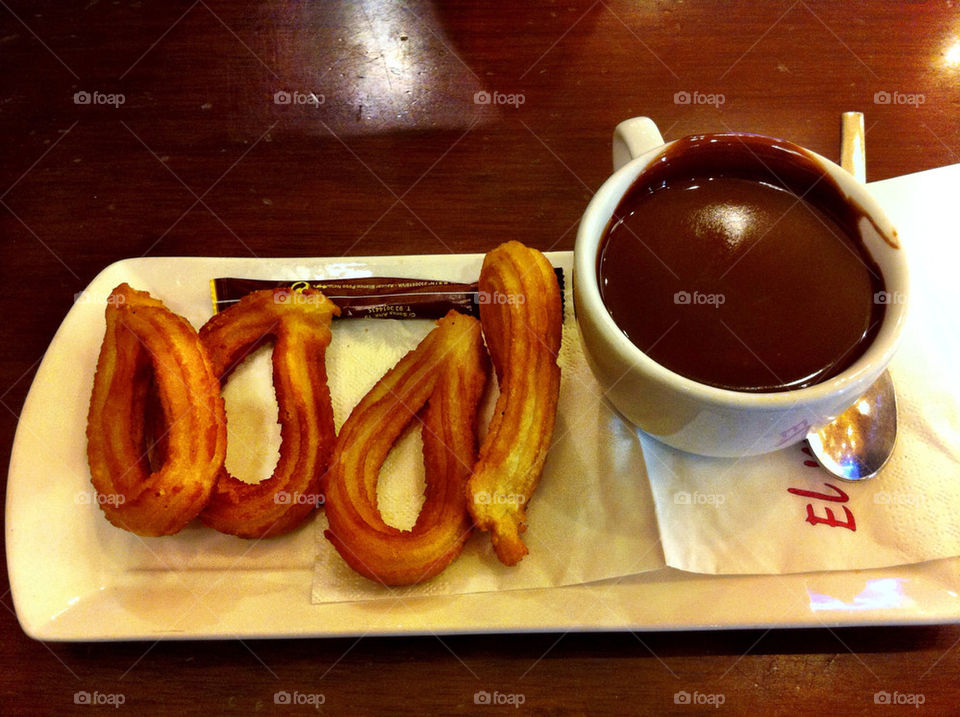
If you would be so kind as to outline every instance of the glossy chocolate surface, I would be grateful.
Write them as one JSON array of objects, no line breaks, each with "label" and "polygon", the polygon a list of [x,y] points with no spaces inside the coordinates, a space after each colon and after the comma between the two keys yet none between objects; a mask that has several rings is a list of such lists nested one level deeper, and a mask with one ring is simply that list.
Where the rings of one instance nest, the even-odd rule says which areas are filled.
[{"label": "glossy chocolate surface", "polygon": [[632,342],[659,363],[689,378],[718,387],[756,392],[781,391],[809,386],[836,376],[859,358],[877,333],[884,313],[882,275],[860,240],[857,224],[864,216],[803,149],[786,142],[753,135],[697,135],[673,143],[631,187],[614,214],[598,255],[598,276],[602,298],[614,320]]}]

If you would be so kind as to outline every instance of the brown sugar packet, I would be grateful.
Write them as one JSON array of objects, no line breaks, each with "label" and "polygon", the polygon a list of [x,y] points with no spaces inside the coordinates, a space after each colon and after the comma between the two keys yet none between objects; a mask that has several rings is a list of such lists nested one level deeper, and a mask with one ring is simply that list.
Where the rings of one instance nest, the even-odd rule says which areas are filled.
[{"label": "brown sugar packet", "polygon": [[[342,310],[339,318],[440,319],[450,310],[479,317],[479,303],[500,300],[500,297],[479,296],[476,284],[412,278],[370,277],[308,281],[279,281],[225,277],[210,280],[214,313],[219,313],[252,291],[281,288],[289,290],[289,300],[295,301],[297,292],[307,288],[319,289]],[[563,269],[555,269],[563,296]]]}]

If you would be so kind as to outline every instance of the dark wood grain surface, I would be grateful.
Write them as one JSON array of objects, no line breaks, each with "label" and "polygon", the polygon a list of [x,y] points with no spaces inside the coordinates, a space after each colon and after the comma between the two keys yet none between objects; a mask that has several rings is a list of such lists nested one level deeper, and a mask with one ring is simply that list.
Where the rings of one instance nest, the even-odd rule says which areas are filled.
[{"label": "dark wood grain surface", "polygon": [[[960,10],[951,2],[622,2],[611,0],[531,3],[327,2],[28,2],[0,1],[0,152],[0,332],[0,466],[8,463],[18,416],[38,362],[76,294],[108,263],[134,256],[321,256],[485,251],[508,237],[545,249],[571,249],[579,215],[610,170],[610,133],[618,121],[641,113],[653,117],[667,138],[729,128],[780,135],[837,158],[840,112],[858,108],[866,113],[868,180],[885,178],[960,162]],[[943,714],[958,710],[959,627],[639,634],[563,634],[195,643],[42,644],[23,635],[4,584],[0,614],[0,713],[94,713],[73,703],[77,690],[124,696],[123,712],[272,713],[277,690],[325,695],[322,711],[338,714],[505,711],[473,704],[477,690],[524,695],[523,710],[552,713],[692,713],[705,709],[673,704],[679,690],[723,696],[722,712],[876,713],[908,709],[874,705],[878,690],[923,696],[925,711]],[[478,104],[479,92],[499,93],[514,104]]]}]

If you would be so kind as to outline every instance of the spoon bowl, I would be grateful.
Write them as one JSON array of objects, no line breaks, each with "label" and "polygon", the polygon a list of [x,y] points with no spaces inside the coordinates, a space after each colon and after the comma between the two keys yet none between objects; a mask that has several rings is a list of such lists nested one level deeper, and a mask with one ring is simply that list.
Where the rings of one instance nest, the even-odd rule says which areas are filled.
[{"label": "spoon bowl", "polygon": [[897,406],[895,390],[889,371],[885,371],[881,376],[861,398],[832,422],[810,432],[807,438],[813,452],[824,468],[837,477],[850,481],[864,480],[873,477],[884,467],[894,450],[897,434]]}]

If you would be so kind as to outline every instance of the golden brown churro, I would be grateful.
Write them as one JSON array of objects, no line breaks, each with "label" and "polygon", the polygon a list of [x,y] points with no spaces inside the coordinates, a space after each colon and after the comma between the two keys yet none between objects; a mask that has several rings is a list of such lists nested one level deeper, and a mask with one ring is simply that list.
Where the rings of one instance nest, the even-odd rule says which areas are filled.
[{"label": "golden brown churro", "polygon": [[221,469],[209,503],[200,516],[202,521],[220,531],[248,538],[268,537],[292,530],[310,515],[323,501],[319,480],[327,469],[335,441],[335,429],[325,366],[325,353],[331,339],[330,322],[339,309],[320,292],[310,289],[295,292],[285,289],[254,291],[225,311],[212,317],[200,330],[200,339],[208,352],[216,375],[225,383],[231,371],[254,349],[268,340],[273,340],[273,377],[281,428],[280,458],[271,477],[256,484],[245,483],[230,475],[225,467]]},{"label": "golden brown churro", "polygon": [[[487,379],[488,367],[478,320],[451,310],[424,339],[378,382],[356,407],[342,427],[326,487],[326,511],[330,526],[326,535],[352,569],[371,579],[391,586],[418,583],[436,575],[458,556],[471,530],[465,486],[476,456],[477,406]],[[409,532],[385,524],[377,507],[378,473],[393,444],[426,403],[421,419],[426,481],[426,499],[416,523]]]},{"label": "golden brown churro", "polygon": [[468,483],[468,506],[477,527],[490,532],[496,554],[505,565],[514,565],[529,552],[519,536],[526,528],[525,507],[538,483],[551,441],[557,408],[560,374],[557,358],[561,341],[562,320],[560,290],[553,268],[542,253],[511,240],[489,252],[484,259],[479,281],[480,313],[484,336],[499,382],[500,392],[488,433],[480,449],[478,462]]},{"label": "golden brown churro", "polygon": [[[197,516],[206,504],[224,460],[226,443],[225,418],[219,383],[193,326],[146,293],[121,284],[110,295],[106,311],[106,330],[99,356],[88,417],[87,451],[92,481],[99,495],[97,500],[108,520],[116,526],[141,535],[156,536],[176,533]],[[151,473],[147,458],[146,408],[152,373],[166,428],[162,464]]]}]

